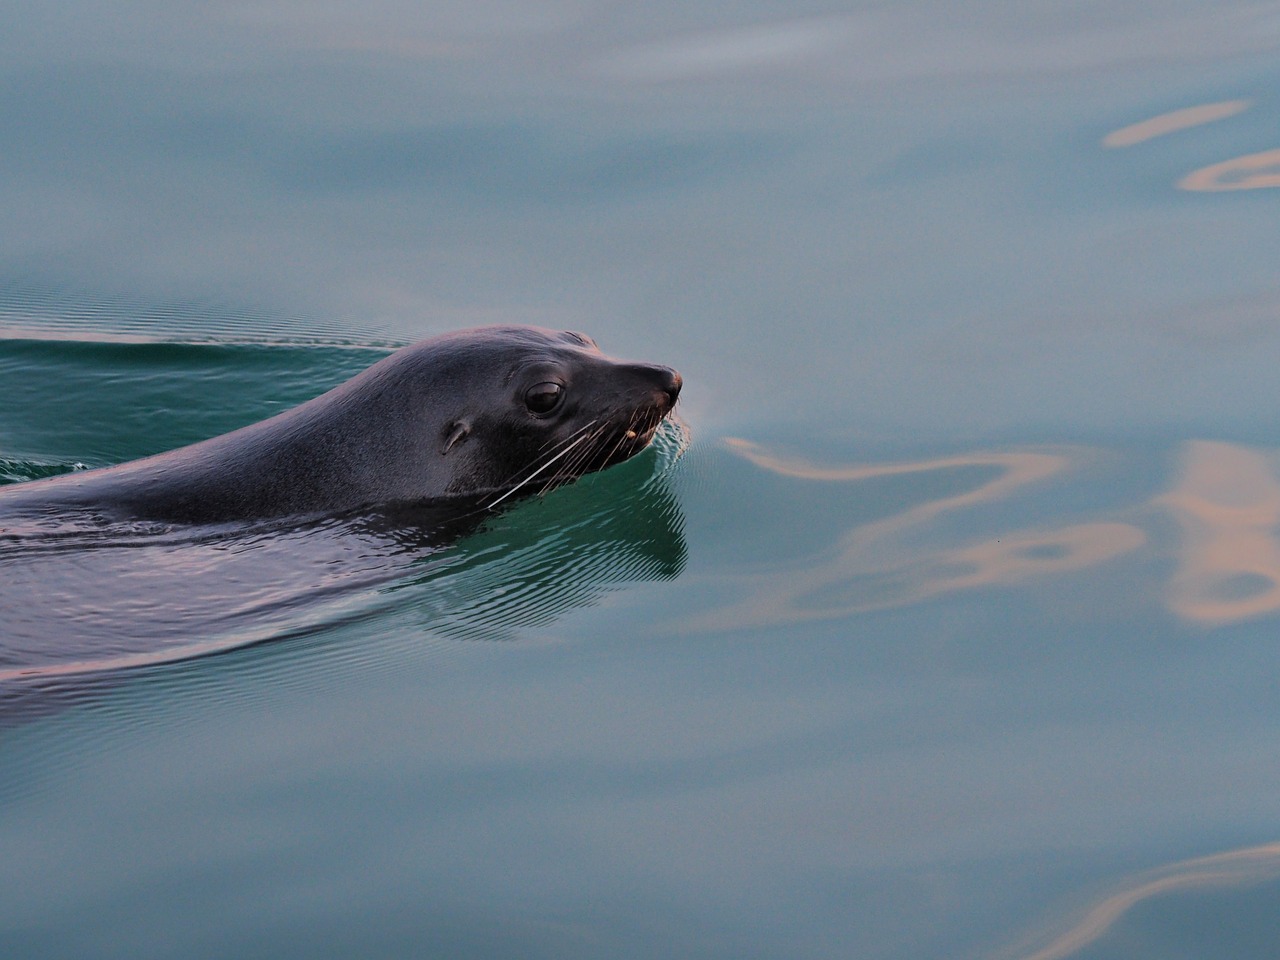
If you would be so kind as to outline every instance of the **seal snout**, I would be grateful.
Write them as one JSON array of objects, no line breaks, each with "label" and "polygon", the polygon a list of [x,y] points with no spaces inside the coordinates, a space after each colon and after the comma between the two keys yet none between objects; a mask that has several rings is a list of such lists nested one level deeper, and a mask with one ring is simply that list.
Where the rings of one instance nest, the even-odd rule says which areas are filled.
[{"label": "seal snout", "polygon": [[667,410],[674,406],[680,393],[683,383],[681,375],[674,369],[666,366],[654,364],[636,364],[631,367],[641,378],[658,391],[661,396],[656,398],[659,406]]},{"label": "seal snout", "polygon": [[665,381],[659,386],[666,394],[669,399],[669,405],[674,406],[679,396],[683,383],[682,377],[677,371],[672,368],[666,367],[661,367],[658,369],[665,374]]}]

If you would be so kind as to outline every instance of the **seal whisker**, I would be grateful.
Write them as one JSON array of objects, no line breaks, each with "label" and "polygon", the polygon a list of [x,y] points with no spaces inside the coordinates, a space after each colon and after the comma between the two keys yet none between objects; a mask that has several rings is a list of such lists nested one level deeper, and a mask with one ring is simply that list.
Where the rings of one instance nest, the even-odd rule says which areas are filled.
[{"label": "seal whisker", "polygon": [[491,509],[499,503],[526,485],[535,477],[570,452],[588,438],[584,436],[574,441],[549,459],[525,478],[503,494],[487,504],[487,508]]},{"label": "seal whisker", "polygon": [[571,478],[577,475],[579,466],[590,456],[594,443],[603,427],[597,427],[589,433],[579,438],[571,455],[558,463],[556,469],[543,482],[537,492],[536,496],[542,496],[558,485],[564,482],[566,477]]},{"label": "seal whisker", "polygon": [[597,451],[596,443],[608,429],[608,423],[602,423],[588,436],[583,438],[586,442],[578,448],[574,456],[561,463],[555,472],[547,481],[538,492],[539,497],[544,495],[555,487],[580,475],[584,466]]},{"label": "seal whisker", "polygon": [[617,453],[626,441],[635,437],[635,433],[631,432],[636,422],[636,416],[634,412],[628,422],[628,426],[624,430],[619,431],[618,438],[605,458],[605,462],[609,462]]},{"label": "seal whisker", "polygon": [[542,450],[550,446],[553,450],[558,447],[571,440],[575,437],[589,430],[600,421],[593,419],[582,427],[565,437],[558,439],[553,438],[544,442],[538,449]]},{"label": "seal whisker", "polygon": [[[528,463],[513,474],[511,478],[503,482],[501,486],[519,488],[551,462],[563,454],[569,448],[588,438],[581,436],[584,432],[589,430],[599,422],[592,420],[568,436],[558,439],[553,442],[547,441],[539,449],[540,451],[550,445],[551,449],[546,452],[545,457],[541,452]],[[532,470],[524,480],[514,479],[527,470]]]}]

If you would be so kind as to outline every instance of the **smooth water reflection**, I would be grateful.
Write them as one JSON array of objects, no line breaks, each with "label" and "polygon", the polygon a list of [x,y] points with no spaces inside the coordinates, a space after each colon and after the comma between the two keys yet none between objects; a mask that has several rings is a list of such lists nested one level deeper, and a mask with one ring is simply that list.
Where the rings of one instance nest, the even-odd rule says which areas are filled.
[{"label": "smooth water reflection", "polygon": [[1247,190],[1280,187],[1280,149],[1272,149],[1261,153],[1251,154],[1208,166],[1189,174],[1178,183],[1180,188],[1193,191],[1216,191]]},{"label": "smooth water reflection", "polygon": [[1280,843],[1271,843],[1196,858],[1169,865],[1137,879],[1132,884],[1089,908],[1080,920],[1045,946],[1025,956],[1022,960],[1059,960],[1082,955],[1089,946],[1105,936],[1136,906],[1144,901],[1180,891],[1200,892],[1208,888],[1256,885],[1280,877]]},{"label": "smooth water reflection", "polygon": [[1171,605],[1180,615],[1209,624],[1230,622],[1280,611],[1280,482],[1275,451],[1266,453],[1220,442],[1196,441],[1188,444],[1182,458],[1181,478],[1174,488],[1157,502],[1174,512],[1184,532],[1179,567],[1172,584]]},{"label": "smooth water reflection", "polygon": [[915,462],[841,467],[821,466],[792,458],[782,459],[742,440],[730,439],[729,446],[758,467],[805,480],[856,482],[875,478],[935,472],[943,476],[966,468],[995,467],[996,477],[939,498],[917,503],[904,511],[842,532],[834,555],[828,550],[821,551],[811,569],[769,570],[753,578],[743,605],[695,622],[696,628],[728,628],[846,617],[858,612],[918,603],[950,592],[1011,585],[1027,580],[1066,574],[1109,561],[1144,545],[1147,536],[1130,524],[1097,522],[1042,529],[1013,529],[982,541],[947,547],[929,546],[937,528],[947,529],[945,514],[997,502],[1014,495],[1021,487],[1042,482],[1068,468],[1072,459],[1069,453],[1011,452],[980,453]]},{"label": "smooth water reflection", "polygon": [[[1272,149],[1215,163],[1188,173],[1178,181],[1177,186],[1182,190],[1204,192],[1262,189],[1280,187],[1280,149]],[[1103,145],[1109,147],[1130,147],[1148,140],[1237,115],[1250,107],[1250,101],[1237,100],[1180,109],[1113,131],[1103,138]]]},{"label": "smooth water reflection", "polygon": [[1103,138],[1103,145],[1109,147],[1128,147],[1154,138],[1233,116],[1249,108],[1251,102],[1243,99],[1183,108],[1153,117],[1111,132]]},{"label": "smooth water reflection", "polygon": [[[1136,523],[1105,520],[1029,529],[1007,529],[985,539],[950,547],[929,544],[950,527],[945,514],[995,503],[1089,462],[1091,452],[1080,449],[1061,452],[985,452],[913,462],[832,466],[774,454],[742,439],[729,438],[726,446],[756,466],[779,475],[807,481],[857,483],[885,477],[934,473],[959,479],[959,490],[914,504],[900,512],[841,531],[834,549],[822,548],[808,570],[791,563],[750,576],[732,576],[748,599],[691,623],[695,629],[743,627],[845,617],[858,612],[917,603],[948,592],[1013,585],[1024,581],[1065,575],[1114,560],[1147,545],[1149,535]],[[1280,612],[1280,487],[1274,451],[1262,452],[1223,442],[1191,441],[1183,447],[1181,476],[1171,491],[1153,498],[1151,504],[1172,512],[1184,530],[1177,571],[1170,580],[1168,606],[1181,617],[1208,624],[1225,623]],[[997,467],[996,477],[972,486],[962,469]]]}]

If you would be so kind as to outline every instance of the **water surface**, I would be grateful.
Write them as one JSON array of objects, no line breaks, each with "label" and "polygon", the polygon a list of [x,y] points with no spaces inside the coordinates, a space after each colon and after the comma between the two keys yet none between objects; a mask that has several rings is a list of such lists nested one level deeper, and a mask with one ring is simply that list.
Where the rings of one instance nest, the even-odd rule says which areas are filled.
[{"label": "water surface", "polygon": [[1272,957],[1280,912],[1276,617],[1280,606],[1280,339],[1277,13],[1258,4],[764,3],[616,9],[586,2],[463,5],[77,2],[6,17],[0,90],[0,478],[8,482],[123,461],[231,430],[325,391],[403,342],[464,325],[523,322],[588,331],[607,352],[679,367],[689,436],[514,510],[447,546],[331,527],[228,539],[76,544],[37,556],[0,542],[1,672],[38,662],[45,676],[0,679],[0,940],[6,956],[1075,958]]}]

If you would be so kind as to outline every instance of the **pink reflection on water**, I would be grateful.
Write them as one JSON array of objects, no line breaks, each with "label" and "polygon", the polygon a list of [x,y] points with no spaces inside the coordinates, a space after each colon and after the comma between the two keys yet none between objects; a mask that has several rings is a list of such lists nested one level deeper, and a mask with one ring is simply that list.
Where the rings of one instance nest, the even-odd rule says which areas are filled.
[{"label": "pink reflection on water", "polygon": [[1063,960],[1081,951],[1102,937],[1123,915],[1140,902],[1172,892],[1179,891],[1259,883],[1280,876],[1280,843],[1270,843],[1177,862],[1132,879],[1129,885],[1092,906],[1068,929],[1034,952],[1015,954],[1023,960]]},{"label": "pink reflection on water", "polygon": [[1188,191],[1213,192],[1256,189],[1280,187],[1280,148],[1243,156],[1211,165],[1192,172],[1179,181],[1178,187]]},{"label": "pink reflection on water", "polygon": [[1111,132],[1102,141],[1104,146],[1113,148],[1128,147],[1157,137],[1239,114],[1250,106],[1250,100],[1231,100],[1185,108],[1165,113]]},{"label": "pink reflection on water", "polygon": [[1169,604],[1181,616],[1207,624],[1226,623],[1280,611],[1280,539],[1276,538],[1280,517],[1280,483],[1274,458],[1256,450],[1223,442],[1192,441],[1183,448],[1181,474],[1172,490],[1155,501],[1174,513],[1184,532],[1179,567],[1170,586]]},{"label": "pink reflection on water", "polygon": [[864,611],[902,606],[946,593],[1014,583],[1084,569],[1136,549],[1146,542],[1145,533],[1130,524],[1107,522],[1074,524],[1053,528],[1015,529],[957,546],[929,546],[918,542],[941,515],[1008,498],[1021,488],[1044,481],[1066,470],[1072,458],[1065,452],[1015,451],[978,452],[920,461],[829,466],[772,453],[743,439],[728,439],[729,448],[762,469],[798,479],[826,482],[856,482],[869,479],[971,468],[997,468],[999,472],[990,479],[948,495],[930,499],[888,517],[847,529],[840,537],[834,554],[824,553],[800,568],[744,575],[737,583],[746,587],[743,599],[707,614],[691,626],[715,629],[837,618]]}]

